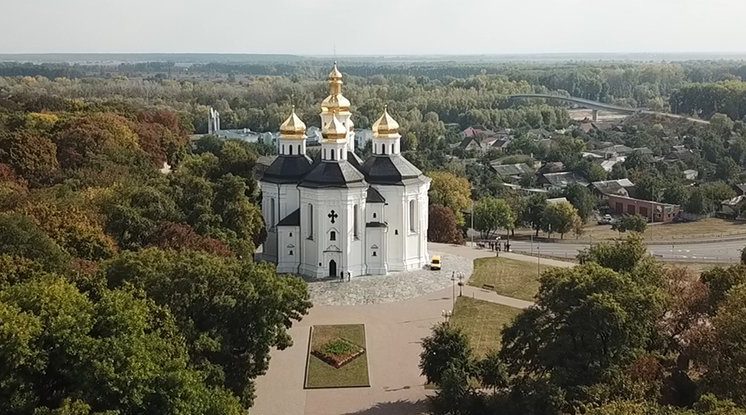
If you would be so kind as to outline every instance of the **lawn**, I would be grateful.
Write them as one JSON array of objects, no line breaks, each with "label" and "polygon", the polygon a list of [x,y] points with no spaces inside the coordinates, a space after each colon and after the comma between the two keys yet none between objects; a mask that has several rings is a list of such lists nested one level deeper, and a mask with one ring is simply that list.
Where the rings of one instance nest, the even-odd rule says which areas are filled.
[{"label": "lawn", "polygon": [[305,388],[368,387],[369,381],[367,359],[367,351],[341,367],[337,368],[325,362],[313,354],[314,350],[324,349],[324,346],[341,339],[360,347],[366,349],[365,329],[364,325],[319,325],[311,327],[311,337],[307,354],[307,364]]},{"label": "lawn", "polygon": [[[645,239],[651,241],[662,241],[715,239],[722,237],[746,235],[746,223],[717,218],[707,218],[698,221],[686,223],[672,223],[649,225],[644,233]],[[598,225],[590,223],[584,227],[584,234],[577,239],[571,234],[566,234],[564,240],[568,242],[587,242],[613,239],[626,236],[623,234],[612,230],[610,225]],[[516,234],[524,238],[528,238],[534,232],[529,229],[516,230]],[[558,239],[560,235],[552,235]]]},{"label": "lawn", "polygon": [[451,322],[455,326],[460,327],[468,337],[473,350],[477,357],[482,357],[492,350],[498,349],[500,344],[500,335],[504,326],[523,310],[467,297],[459,297],[456,302]]},{"label": "lawn", "polygon": [[542,272],[550,267],[542,265],[539,267],[536,262],[527,262],[495,257],[489,258],[479,258],[474,261],[474,271],[468,282],[471,285],[481,288],[485,285],[491,285],[495,287],[495,291],[501,295],[531,301],[538,291],[539,285],[537,272]]}]

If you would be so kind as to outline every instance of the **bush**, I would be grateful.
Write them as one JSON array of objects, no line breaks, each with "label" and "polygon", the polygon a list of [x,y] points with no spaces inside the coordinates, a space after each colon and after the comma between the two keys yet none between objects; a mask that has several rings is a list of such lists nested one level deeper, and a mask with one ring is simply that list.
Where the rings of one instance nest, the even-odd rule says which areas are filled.
[{"label": "bush", "polygon": [[628,231],[637,232],[641,233],[645,231],[647,226],[647,219],[639,215],[626,215],[617,222],[612,225],[612,229],[620,232],[624,232]]}]

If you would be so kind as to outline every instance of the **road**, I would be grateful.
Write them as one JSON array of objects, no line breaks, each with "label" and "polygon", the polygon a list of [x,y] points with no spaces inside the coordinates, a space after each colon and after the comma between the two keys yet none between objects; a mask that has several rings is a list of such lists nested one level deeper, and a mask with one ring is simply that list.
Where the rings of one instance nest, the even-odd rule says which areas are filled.
[{"label": "road", "polygon": [[[746,242],[737,240],[723,240],[725,241],[683,244],[677,245],[649,245],[648,249],[651,254],[662,260],[670,262],[715,262],[730,263],[740,261],[740,251],[745,246]],[[541,254],[562,258],[570,259],[576,256],[579,250],[588,248],[589,244],[571,243],[539,243],[539,250]],[[536,253],[537,244],[526,241],[511,241],[512,251],[519,252]]]}]

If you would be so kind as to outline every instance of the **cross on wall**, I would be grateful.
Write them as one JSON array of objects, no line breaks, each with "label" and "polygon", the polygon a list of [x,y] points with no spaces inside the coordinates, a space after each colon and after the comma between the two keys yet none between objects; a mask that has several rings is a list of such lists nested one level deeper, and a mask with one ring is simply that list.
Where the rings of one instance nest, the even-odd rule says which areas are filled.
[{"label": "cross on wall", "polygon": [[330,210],[332,211],[328,214],[328,216],[330,219],[332,224],[334,224],[335,223],[335,219],[339,217],[339,216],[334,210]]}]

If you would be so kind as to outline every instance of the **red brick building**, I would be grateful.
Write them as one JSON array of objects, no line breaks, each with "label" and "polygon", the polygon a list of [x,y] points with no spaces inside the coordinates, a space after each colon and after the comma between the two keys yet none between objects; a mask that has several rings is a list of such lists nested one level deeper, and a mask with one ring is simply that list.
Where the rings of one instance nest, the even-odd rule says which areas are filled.
[{"label": "red brick building", "polygon": [[671,222],[676,215],[680,210],[680,206],[670,204],[655,202],[616,195],[607,195],[608,199],[608,203],[611,213],[620,214],[639,215],[653,222]]}]

